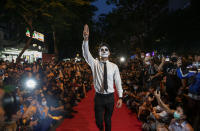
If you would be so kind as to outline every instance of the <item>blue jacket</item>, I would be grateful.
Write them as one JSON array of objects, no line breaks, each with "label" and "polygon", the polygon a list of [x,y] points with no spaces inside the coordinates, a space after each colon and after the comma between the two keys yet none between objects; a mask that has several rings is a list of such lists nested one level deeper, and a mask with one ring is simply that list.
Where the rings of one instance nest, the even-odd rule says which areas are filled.
[{"label": "blue jacket", "polygon": [[195,80],[189,87],[189,91],[190,93],[200,95],[200,72],[192,72],[192,71],[185,74],[183,74],[181,68],[178,68],[177,70],[177,74],[180,79],[189,78],[195,76]]}]

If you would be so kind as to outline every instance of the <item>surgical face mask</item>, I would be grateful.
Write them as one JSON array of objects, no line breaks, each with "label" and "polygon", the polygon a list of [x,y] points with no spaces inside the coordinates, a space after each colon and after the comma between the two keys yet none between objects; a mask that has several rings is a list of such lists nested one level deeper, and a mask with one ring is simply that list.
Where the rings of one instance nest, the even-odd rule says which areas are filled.
[{"label": "surgical face mask", "polygon": [[179,113],[175,112],[174,111],[174,115],[173,115],[175,119],[180,119],[180,117],[181,117]]},{"label": "surgical face mask", "polygon": [[144,57],[142,54],[141,56],[142,60]]},{"label": "surgical face mask", "polygon": [[134,86],[134,90],[137,90],[139,88],[136,86]]},{"label": "surgical face mask", "polygon": [[99,50],[99,55],[100,57],[104,57],[104,58],[109,56],[110,54],[109,50],[106,46],[102,46]]},{"label": "surgical face mask", "polygon": [[129,84],[130,84],[130,80],[127,80],[126,83]]},{"label": "surgical face mask", "polygon": [[47,105],[47,102],[46,101],[42,101],[42,105],[45,106]]},{"label": "surgical face mask", "polygon": [[147,65],[150,65],[150,62],[148,61],[144,63]]}]

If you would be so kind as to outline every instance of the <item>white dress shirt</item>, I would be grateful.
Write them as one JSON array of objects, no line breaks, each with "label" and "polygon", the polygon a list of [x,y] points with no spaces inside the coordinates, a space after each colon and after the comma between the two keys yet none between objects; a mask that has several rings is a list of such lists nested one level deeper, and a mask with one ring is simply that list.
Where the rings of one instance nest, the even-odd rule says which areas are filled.
[{"label": "white dress shirt", "polygon": [[[92,71],[94,84],[95,91],[98,93],[102,93],[100,91],[103,85],[104,73],[104,66],[103,62],[102,62],[98,60],[93,58],[89,50],[89,48],[88,41],[83,41],[83,42],[82,46],[83,56],[88,64],[90,65]],[[107,94],[115,92],[114,91],[114,81],[118,92],[118,96],[121,97],[123,96],[123,92],[119,70],[117,65],[111,62],[107,61],[106,60],[107,70],[107,79],[108,87],[107,92],[104,90],[103,94]]]}]

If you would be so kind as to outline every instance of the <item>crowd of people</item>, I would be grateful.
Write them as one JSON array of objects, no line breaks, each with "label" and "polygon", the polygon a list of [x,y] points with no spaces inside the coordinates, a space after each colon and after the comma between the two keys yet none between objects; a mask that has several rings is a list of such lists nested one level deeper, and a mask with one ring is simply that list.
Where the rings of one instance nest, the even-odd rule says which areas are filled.
[{"label": "crowd of people", "polygon": [[172,53],[172,55],[167,57],[159,56],[151,56],[151,54],[147,54],[141,53],[141,56],[137,55],[131,60],[126,63],[121,65],[121,75],[123,80],[124,96],[124,101],[129,108],[134,112],[137,113],[138,119],[143,123],[141,128],[145,131],[155,131],[153,130],[162,131],[194,131],[192,130],[199,131],[200,129],[200,79],[199,75],[200,59],[200,55],[179,56],[175,53]]},{"label": "crowd of people", "polygon": [[71,119],[75,115],[73,114],[78,112],[72,108],[80,102],[82,98],[86,97],[86,92],[90,90],[92,82],[91,72],[88,66],[85,62],[72,62],[74,61],[58,62],[52,61],[49,63],[43,63],[39,60],[31,64],[27,63],[17,63],[5,61],[1,61],[0,66],[0,96],[4,98],[0,98],[0,130],[23,130],[46,131],[57,124],[56,123],[62,119],[67,118]]},{"label": "crowd of people", "polygon": [[[179,56],[175,53],[168,57],[152,55],[150,54],[140,53],[133,58],[121,63],[114,60],[119,66],[123,85],[124,92],[123,101],[133,113],[137,113],[137,118],[143,123],[141,128],[145,131],[169,131],[187,131],[200,130],[200,76],[199,72],[200,62],[200,55]],[[0,66],[0,101],[3,95],[5,100],[0,102],[0,125],[0,130],[4,128],[11,128],[17,130],[34,130],[45,131],[56,124],[56,122],[64,118],[73,118],[73,114],[77,112],[72,108],[77,105],[81,100],[82,98],[86,97],[87,93],[91,88],[92,82],[92,77],[91,70],[84,60],[80,62],[74,61],[58,62],[52,61],[49,63],[42,63],[38,61],[31,64],[25,63],[18,63],[1,61]],[[16,104],[8,104],[12,102]]]}]

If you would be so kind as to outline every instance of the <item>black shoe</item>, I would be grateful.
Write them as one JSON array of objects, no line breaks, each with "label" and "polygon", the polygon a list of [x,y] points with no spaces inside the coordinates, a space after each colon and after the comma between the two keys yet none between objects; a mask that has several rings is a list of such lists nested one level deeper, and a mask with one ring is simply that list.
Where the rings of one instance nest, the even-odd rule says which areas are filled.
[{"label": "black shoe", "polygon": [[74,104],[73,106],[77,106],[79,104],[75,103]]},{"label": "black shoe", "polygon": [[73,113],[78,113],[78,111],[72,110],[70,111]]}]

